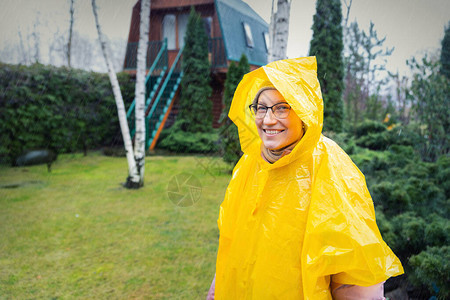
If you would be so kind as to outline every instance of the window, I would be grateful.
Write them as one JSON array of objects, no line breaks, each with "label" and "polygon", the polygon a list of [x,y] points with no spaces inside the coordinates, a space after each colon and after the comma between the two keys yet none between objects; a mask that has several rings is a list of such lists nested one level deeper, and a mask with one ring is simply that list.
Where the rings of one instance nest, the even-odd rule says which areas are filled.
[{"label": "window", "polygon": [[212,37],[212,17],[205,17],[203,18],[202,18],[204,23],[205,31],[209,39],[210,38]]},{"label": "window", "polygon": [[178,24],[178,43],[180,49],[184,44],[184,41],[186,33],[189,14],[180,14],[182,15],[178,15],[178,20],[177,18]]},{"label": "window", "polygon": [[266,52],[267,52],[268,54],[270,45],[269,34],[267,32],[263,32],[264,41],[265,41]]},{"label": "window", "polygon": [[176,19],[175,15],[171,14],[168,14],[164,16],[162,26],[163,30],[163,39],[167,37],[167,45],[169,50],[177,49],[176,48],[176,31],[175,33],[176,27]]},{"label": "window", "polygon": [[254,46],[253,38],[252,35],[250,26],[246,23],[244,21],[243,25],[246,41],[247,46],[253,48]]}]

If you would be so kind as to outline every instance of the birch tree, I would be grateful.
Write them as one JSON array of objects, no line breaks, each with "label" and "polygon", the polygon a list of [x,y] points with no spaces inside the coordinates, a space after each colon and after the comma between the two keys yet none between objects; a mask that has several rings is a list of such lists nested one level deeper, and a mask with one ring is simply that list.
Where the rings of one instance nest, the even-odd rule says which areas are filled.
[{"label": "birch tree", "polygon": [[70,0],[70,20],[69,33],[69,37],[67,47],[67,54],[68,66],[70,69],[71,65],[71,50],[73,29],[74,17],[74,0]]},{"label": "birch tree", "polygon": [[272,5],[271,20],[269,30],[270,43],[268,59],[269,62],[287,58],[286,51],[287,53],[287,48],[289,29],[290,8],[292,0],[277,0],[277,12],[274,11],[274,0],[272,0]]},{"label": "birch tree", "polygon": [[[110,80],[116,102],[117,109],[120,126],[125,148],[128,165],[128,171],[129,175],[125,184],[125,187],[130,188],[139,188],[144,184],[139,180],[141,179],[136,161],[134,155],[133,147],[126,117],[126,113],[122,95],[120,89],[116,74],[114,71],[113,65],[109,54],[106,48],[106,41],[101,29],[98,19],[96,0],[92,0],[92,7],[102,51],[107,67]],[[149,13],[148,9],[148,17],[143,17],[141,8],[141,23],[147,19],[147,23],[148,25]],[[143,2],[147,2],[149,7],[150,0],[143,0],[140,4],[143,6],[147,5]],[[143,60],[146,61],[146,51],[144,51]],[[137,97],[141,92],[136,92]],[[144,137],[145,135],[145,124],[144,126]],[[141,53],[140,59],[142,59],[142,55]],[[141,38],[139,42],[141,43]],[[143,88],[145,89],[145,84]],[[142,31],[141,36],[142,38]],[[145,67],[144,72],[145,74]]]},{"label": "birch tree", "polygon": [[141,0],[141,7],[140,30],[140,36],[137,54],[137,68],[135,94],[135,117],[136,123],[135,146],[135,150],[134,155],[136,160],[139,176],[140,174],[140,184],[143,185],[144,178],[145,162],[145,98],[146,90],[145,86],[146,68],[146,58],[149,30],[150,8],[150,0]]}]

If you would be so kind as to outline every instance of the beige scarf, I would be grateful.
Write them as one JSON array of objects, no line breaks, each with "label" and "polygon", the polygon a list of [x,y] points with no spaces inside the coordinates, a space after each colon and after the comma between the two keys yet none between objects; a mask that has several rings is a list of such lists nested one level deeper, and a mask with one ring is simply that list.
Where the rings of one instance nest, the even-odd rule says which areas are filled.
[{"label": "beige scarf", "polygon": [[263,143],[261,143],[261,153],[263,158],[268,162],[272,164],[281,158],[291,153],[291,152],[301,139],[300,137],[300,139],[293,143],[281,149],[275,150],[271,150],[265,147]]}]

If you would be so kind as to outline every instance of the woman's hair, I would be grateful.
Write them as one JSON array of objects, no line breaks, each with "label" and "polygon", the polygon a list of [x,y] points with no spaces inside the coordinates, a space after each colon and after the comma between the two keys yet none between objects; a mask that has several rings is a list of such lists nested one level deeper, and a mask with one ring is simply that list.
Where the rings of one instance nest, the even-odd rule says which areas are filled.
[{"label": "woman's hair", "polygon": [[266,90],[276,90],[276,89],[273,85],[269,84],[263,87],[257,92],[253,101],[252,104],[255,105],[258,103],[258,99],[262,92],[264,92]]}]

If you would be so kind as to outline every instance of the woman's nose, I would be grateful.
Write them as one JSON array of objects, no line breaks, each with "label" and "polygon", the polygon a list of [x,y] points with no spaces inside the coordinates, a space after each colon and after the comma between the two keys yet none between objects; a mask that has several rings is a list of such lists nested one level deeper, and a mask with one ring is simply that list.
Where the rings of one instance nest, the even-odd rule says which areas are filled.
[{"label": "woman's nose", "polygon": [[277,121],[277,120],[274,115],[271,109],[268,109],[264,118],[264,124],[268,124],[267,125],[271,124],[275,124]]}]

